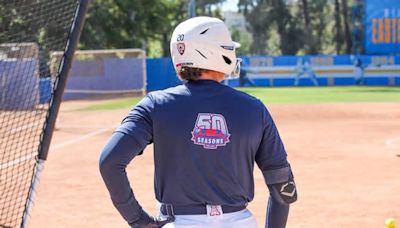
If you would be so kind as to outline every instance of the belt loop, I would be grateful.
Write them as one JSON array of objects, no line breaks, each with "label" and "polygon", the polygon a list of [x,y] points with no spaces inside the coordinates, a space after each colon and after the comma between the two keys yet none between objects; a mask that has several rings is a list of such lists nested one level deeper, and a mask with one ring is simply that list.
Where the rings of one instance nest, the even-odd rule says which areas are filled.
[{"label": "belt loop", "polygon": [[167,215],[170,216],[174,217],[175,213],[174,215],[173,205],[171,204],[165,204],[165,207]]},{"label": "belt loop", "polygon": [[166,211],[166,220],[168,223],[176,221],[175,220],[175,216],[173,206],[172,204],[162,204],[161,207],[162,208],[164,207]]}]

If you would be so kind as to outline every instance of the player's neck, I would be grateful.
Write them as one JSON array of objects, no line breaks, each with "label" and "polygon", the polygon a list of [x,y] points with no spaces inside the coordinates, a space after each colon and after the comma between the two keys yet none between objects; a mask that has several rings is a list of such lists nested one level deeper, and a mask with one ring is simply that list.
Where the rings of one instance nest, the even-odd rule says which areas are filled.
[{"label": "player's neck", "polygon": [[204,71],[201,76],[198,80],[212,80],[220,82],[224,80],[225,78],[225,74],[220,72],[212,71]]}]

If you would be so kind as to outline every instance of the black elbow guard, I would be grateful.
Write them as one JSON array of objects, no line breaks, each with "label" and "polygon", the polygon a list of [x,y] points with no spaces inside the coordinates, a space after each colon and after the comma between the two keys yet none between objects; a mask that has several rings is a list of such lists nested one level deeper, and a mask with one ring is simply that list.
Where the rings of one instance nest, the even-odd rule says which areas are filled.
[{"label": "black elbow guard", "polygon": [[270,196],[276,201],[281,204],[291,204],[297,200],[297,191],[292,172],[290,166],[288,166],[278,169],[266,171],[263,172],[266,182],[270,192]]},{"label": "black elbow guard", "polygon": [[290,204],[296,201],[297,199],[297,191],[295,183],[293,179],[294,178],[292,178],[287,181],[282,183],[270,184],[268,186],[270,193],[271,197],[276,201],[281,204]]}]

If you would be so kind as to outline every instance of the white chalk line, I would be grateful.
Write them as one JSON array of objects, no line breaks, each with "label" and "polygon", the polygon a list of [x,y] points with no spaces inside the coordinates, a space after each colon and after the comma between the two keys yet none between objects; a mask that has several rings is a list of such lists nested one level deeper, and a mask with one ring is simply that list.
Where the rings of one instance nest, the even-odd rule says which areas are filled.
[{"label": "white chalk line", "polygon": [[[72,145],[90,138],[108,131],[114,129],[119,125],[115,125],[111,128],[109,127],[100,129],[96,131],[91,132],[73,139],[65,141],[65,142],[53,145],[51,145],[49,150],[52,151],[56,150],[69,145]],[[0,170],[15,166],[22,163],[35,157],[37,155],[28,155],[21,157],[14,160],[6,163],[0,164]]]},{"label": "white chalk line", "polygon": [[[95,129],[104,128],[107,126],[101,125],[70,125],[72,124],[58,126],[58,124],[56,124],[55,130],[64,129]],[[29,124],[26,124],[22,126],[14,128],[10,130],[10,133],[14,133],[29,129],[35,128],[39,126],[39,124],[37,123],[33,123]]]},{"label": "white chalk line", "polygon": [[60,126],[57,124],[56,123],[55,130],[72,129],[95,129],[104,128],[108,128],[108,126],[100,125],[70,125],[72,124],[64,125],[60,125]]},{"label": "white chalk line", "polygon": [[87,139],[103,133],[110,130],[110,128],[103,128],[98,130],[81,136],[70,140],[68,140],[62,143],[56,144],[52,146],[50,146],[50,151],[56,150],[66,146],[74,144]]},{"label": "white chalk line", "polygon": [[396,138],[392,138],[385,140],[386,147],[387,146],[391,148],[400,148],[400,137],[394,137]]},{"label": "white chalk line", "polygon": [[15,128],[10,131],[12,133],[20,132],[20,131],[28,129],[37,127],[38,126],[40,125],[37,123],[33,123],[31,124],[27,124],[20,127]]},{"label": "white chalk line", "polygon": [[9,168],[9,167],[17,165],[24,162],[28,160],[30,160],[36,156],[37,155],[28,155],[24,156],[20,158],[14,160],[3,164],[0,164],[0,170],[3,169]]}]

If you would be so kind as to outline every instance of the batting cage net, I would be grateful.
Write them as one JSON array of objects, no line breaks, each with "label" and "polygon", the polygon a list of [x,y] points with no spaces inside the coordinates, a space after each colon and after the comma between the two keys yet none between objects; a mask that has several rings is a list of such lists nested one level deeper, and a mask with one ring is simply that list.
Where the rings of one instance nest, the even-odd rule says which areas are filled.
[{"label": "batting cage net", "polygon": [[[61,96],[57,95],[63,92],[63,84],[67,75],[70,60],[78,40],[86,9],[87,1],[79,0],[0,0],[0,227],[25,227],[37,183],[42,166],[43,161],[46,157],[56,116],[58,111]],[[53,86],[53,91],[48,99],[42,99],[40,92],[40,80],[45,78],[52,78]],[[64,56],[58,60],[51,60],[50,56],[53,51],[61,51]],[[57,66],[57,71],[51,72],[49,66]]]}]

